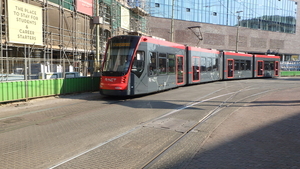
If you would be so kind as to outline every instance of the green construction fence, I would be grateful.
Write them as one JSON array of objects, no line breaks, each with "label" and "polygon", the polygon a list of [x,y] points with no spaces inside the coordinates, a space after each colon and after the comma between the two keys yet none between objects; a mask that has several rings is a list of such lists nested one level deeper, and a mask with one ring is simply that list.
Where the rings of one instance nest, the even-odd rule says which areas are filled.
[{"label": "green construction fence", "polygon": [[281,76],[283,77],[296,76],[300,76],[300,71],[281,71]]},{"label": "green construction fence", "polygon": [[[97,91],[99,90],[100,77],[80,77],[78,78],[72,78],[56,79],[36,80],[20,81],[16,81],[0,82],[0,102],[7,102],[21,100],[25,100],[33,98],[48,96],[55,95],[59,95],[84,92]],[[281,71],[281,77],[292,76],[300,76],[300,71]]]},{"label": "green construction fence", "polygon": [[33,98],[48,96],[54,95],[58,95],[76,93],[95,91],[99,90],[100,77],[82,77],[78,78],[72,78],[56,79],[36,80],[20,81],[16,81],[0,82],[0,102],[7,102],[21,100],[25,100]]}]

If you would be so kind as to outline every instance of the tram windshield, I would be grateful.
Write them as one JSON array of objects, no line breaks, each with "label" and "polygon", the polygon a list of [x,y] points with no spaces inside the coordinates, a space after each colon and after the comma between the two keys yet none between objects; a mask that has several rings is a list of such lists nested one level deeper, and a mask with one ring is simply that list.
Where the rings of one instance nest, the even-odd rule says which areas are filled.
[{"label": "tram windshield", "polygon": [[106,58],[104,59],[103,70],[102,74],[108,76],[120,76],[124,75],[128,72],[133,55],[135,49],[138,43],[139,39],[139,37],[125,36],[120,36],[112,38],[108,42],[108,46],[106,52]]}]

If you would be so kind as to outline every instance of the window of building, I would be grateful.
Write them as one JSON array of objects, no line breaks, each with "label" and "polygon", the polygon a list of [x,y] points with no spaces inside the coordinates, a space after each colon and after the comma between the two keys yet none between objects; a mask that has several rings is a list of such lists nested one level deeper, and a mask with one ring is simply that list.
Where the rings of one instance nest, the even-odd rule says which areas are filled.
[{"label": "window of building", "polygon": [[[155,4],[156,10],[150,11],[150,15],[156,17],[171,18],[172,14],[172,6],[176,12],[174,19],[215,24],[230,26],[237,26],[238,24],[243,27],[254,29],[260,29],[268,31],[272,31],[290,33],[295,33],[296,31],[297,3],[291,0],[258,0],[254,1],[252,0],[234,1],[222,0],[218,0],[213,6],[209,0],[204,1],[192,0],[187,1],[185,0],[177,0],[173,7],[172,1],[160,1],[163,3],[155,3],[157,0],[149,0],[150,2],[154,2]],[[241,12],[241,7],[243,8]],[[187,17],[187,12],[189,13]]]}]

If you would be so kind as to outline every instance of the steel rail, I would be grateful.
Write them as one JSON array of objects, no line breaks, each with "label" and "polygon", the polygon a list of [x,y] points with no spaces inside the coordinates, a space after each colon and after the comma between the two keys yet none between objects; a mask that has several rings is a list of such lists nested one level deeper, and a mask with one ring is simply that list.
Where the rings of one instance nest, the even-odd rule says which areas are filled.
[{"label": "steel rail", "polygon": [[251,86],[248,86],[236,92],[232,92],[230,97],[229,97],[224,101],[217,106],[207,114],[195,124],[191,127],[188,129],[181,135],[171,143],[162,150],[156,155],[147,162],[140,168],[143,169],[147,169],[153,165],[157,160],[161,158],[162,155],[170,149],[178,142],[183,138],[191,131],[204,122],[214,115],[220,111],[237,103],[248,98],[249,98],[262,94],[272,91],[276,90],[277,89],[263,91],[263,92],[256,93],[238,100],[229,104],[225,106],[222,105],[225,105],[231,99],[239,93],[244,92],[242,91],[253,90],[251,89],[246,89],[250,87]]}]

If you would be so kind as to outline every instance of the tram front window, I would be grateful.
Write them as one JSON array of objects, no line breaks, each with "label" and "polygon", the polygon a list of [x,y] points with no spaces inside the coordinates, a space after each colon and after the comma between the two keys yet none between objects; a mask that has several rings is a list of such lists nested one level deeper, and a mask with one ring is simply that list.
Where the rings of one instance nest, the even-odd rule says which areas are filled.
[{"label": "tram front window", "polygon": [[127,37],[126,36],[122,37],[113,38],[108,42],[108,46],[106,54],[106,57],[104,61],[102,74],[104,75],[113,76],[120,76],[124,75],[128,72],[133,55],[134,49],[135,49],[138,42],[138,39],[135,37]]},{"label": "tram front window", "polygon": [[130,64],[130,61],[131,59],[129,55],[123,55],[129,51],[127,51],[123,49],[120,50],[111,50],[111,52],[107,57],[103,70],[104,71],[122,72],[127,72],[128,68]]}]

